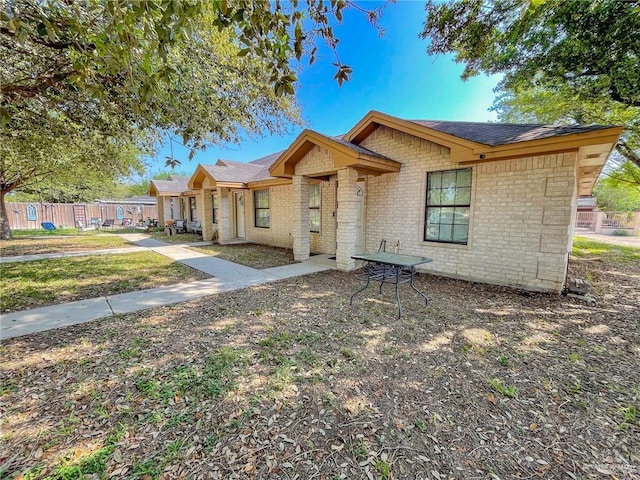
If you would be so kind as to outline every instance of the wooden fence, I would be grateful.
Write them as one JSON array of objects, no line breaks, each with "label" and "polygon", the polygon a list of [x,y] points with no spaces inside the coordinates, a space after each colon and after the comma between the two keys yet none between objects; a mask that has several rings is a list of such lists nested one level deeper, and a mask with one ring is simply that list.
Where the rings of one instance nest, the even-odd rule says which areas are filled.
[{"label": "wooden fence", "polygon": [[75,227],[81,224],[87,226],[94,224],[101,225],[105,220],[110,219],[115,220],[114,225],[121,225],[123,219],[130,218],[133,226],[146,219],[157,219],[157,205],[121,202],[73,204],[39,203],[15,202],[6,202],[9,224],[11,229],[41,229],[41,222],[51,222],[58,228]]}]

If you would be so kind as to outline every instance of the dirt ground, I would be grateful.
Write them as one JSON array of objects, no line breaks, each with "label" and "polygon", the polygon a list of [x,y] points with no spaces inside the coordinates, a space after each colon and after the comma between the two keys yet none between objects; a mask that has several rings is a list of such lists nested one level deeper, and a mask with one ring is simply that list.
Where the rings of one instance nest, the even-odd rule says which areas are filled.
[{"label": "dirt ground", "polygon": [[589,255],[571,260],[571,274],[592,280],[597,304],[594,308],[576,299],[420,275],[416,285],[431,297],[428,306],[406,285],[402,287],[403,317],[397,320],[393,287],[370,288],[349,305],[349,297],[362,283],[353,273],[324,272],[144,312],[5,341],[0,352],[1,411],[0,478],[119,478],[444,479],[640,479],[640,373],[640,266],[636,263],[617,263]]}]

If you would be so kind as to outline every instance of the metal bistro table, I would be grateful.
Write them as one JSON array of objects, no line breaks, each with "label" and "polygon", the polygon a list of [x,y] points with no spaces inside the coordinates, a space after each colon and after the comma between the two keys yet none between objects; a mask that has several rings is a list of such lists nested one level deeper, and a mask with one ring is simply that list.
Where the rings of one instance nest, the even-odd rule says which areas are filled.
[{"label": "metal bistro table", "polygon": [[415,287],[413,282],[416,266],[431,262],[431,258],[425,257],[382,252],[367,254],[361,254],[353,256],[351,258],[371,263],[367,268],[367,284],[351,296],[350,305],[352,305],[354,297],[366,289],[370,284],[372,280],[380,282],[379,292],[382,293],[382,288],[385,283],[396,284],[396,296],[398,308],[398,318],[400,318],[402,313],[402,309],[399,292],[399,285],[408,282],[415,291],[425,299],[425,306],[429,302],[426,295]]}]

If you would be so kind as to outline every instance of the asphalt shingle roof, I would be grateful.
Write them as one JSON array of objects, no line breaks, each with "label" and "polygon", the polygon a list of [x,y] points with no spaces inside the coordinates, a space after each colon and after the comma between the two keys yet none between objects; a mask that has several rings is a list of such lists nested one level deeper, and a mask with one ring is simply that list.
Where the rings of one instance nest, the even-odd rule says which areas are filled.
[{"label": "asphalt shingle roof", "polygon": [[167,180],[153,180],[151,181],[155,186],[158,192],[167,192],[171,193],[178,192],[183,192],[189,190],[188,183],[189,178],[184,176],[173,175]]},{"label": "asphalt shingle roof", "polygon": [[587,132],[610,128],[610,126],[597,125],[587,126],[572,126],[533,124],[482,123],[477,122],[438,121],[424,120],[410,120],[411,122],[445,133],[461,138],[490,146],[504,145],[508,144]]}]

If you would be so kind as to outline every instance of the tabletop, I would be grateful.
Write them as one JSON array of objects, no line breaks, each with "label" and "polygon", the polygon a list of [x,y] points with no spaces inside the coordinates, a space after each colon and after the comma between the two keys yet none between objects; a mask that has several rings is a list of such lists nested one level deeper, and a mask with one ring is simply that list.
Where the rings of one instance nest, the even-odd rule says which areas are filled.
[{"label": "tabletop", "polygon": [[360,254],[352,256],[353,259],[397,266],[406,267],[410,267],[431,262],[431,258],[419,256],[382,252],[366,254]]}]

